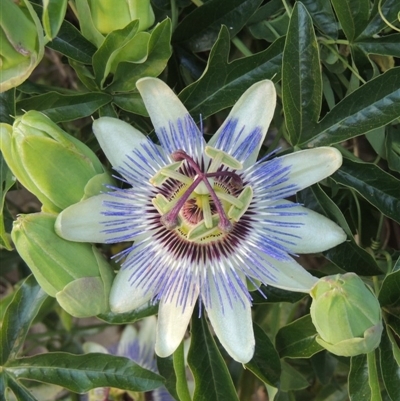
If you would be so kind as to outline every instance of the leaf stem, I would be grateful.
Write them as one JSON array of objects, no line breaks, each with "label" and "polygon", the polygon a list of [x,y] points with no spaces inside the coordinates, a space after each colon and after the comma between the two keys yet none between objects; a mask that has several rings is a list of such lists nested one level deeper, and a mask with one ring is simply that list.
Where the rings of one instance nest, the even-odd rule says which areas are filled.
[{"label": "leaf stem", "polygon": [[241,40],[237,37],[233,37],[231,40],[231,41],[240,52],[246,57],[253,55],[253,54]]},{"label": "leaf stem", "polygon": [[362,229],[361,214],[361,209],[360,205],[356,192],[352,189],[350,190],[353,196],[357,211],[357,228],[358,240],[355,241],[359,244],[357,245],[361,245],[361,233]]}]

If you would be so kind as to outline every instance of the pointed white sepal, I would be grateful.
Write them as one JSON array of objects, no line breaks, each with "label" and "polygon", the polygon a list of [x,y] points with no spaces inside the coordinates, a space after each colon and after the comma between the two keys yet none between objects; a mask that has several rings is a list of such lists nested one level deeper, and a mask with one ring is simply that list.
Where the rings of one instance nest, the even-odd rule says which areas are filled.
[{"label": "pointed white sepal", "polygon": [[105,201],[114,201],[115,198],[107,194],[101,194],[90,198],[70,206],[62,211],[56,219],[55,228],[56,233],[63,238],[70,241],[81,242],[104,243],[111,239],[110,234],[104,233],[105,226],[102,222],[110,222],[115,221],[115,216],[105,216],[101,213],[105,211],[104,204]]},{"label": "pointed white sepal", "polygon": [[143,288],[143,286],[136,286],[131,284],[132,268],[121,268],[113,282],[110,293],[110,308],[113,313],[124,313],[135,309],[143,305],[151,299],[155,295],[152,288]]},{"label": "pointed white sepal", "polygon": [[272,119],[276,105],[276,92],[273,82],[269,80],[264,80],[254,84],[244,92],[232,109],[229,115],[225,121],[208,143],[211,146],[215,147],[221,134],[227,129],[232,122],[238,120],[234,130],[227,134],[233,138],[228,142],[234,146],[223,146],[219,148],[232,155],[237,149],[248,141],[251,132],[257,128],[259,128],[261,135],[258,140],[258,144],[255,144],[254,148],[245,160],[240,159],[245,168],[255,163],[260,149]]},{"label": "pointed white sepal", "polygon": [[191,304],[189,302],[184,306],[178,304],[178,300],[180,296],[180,292],[178,291],[170,298],[166,301],[162,299],[159,305],[158,319],[155,350],[156,354],[161,357],[166,357],[172,354],[177,349],[181,342],[187,329],[190,319],[192,315],[196,300],[198,296],[198,290],[195,289],[196,293]]},{"label": "pointed white sepal", "polygon": [[159,79],[147,77],[149,78],[143,78],[137,81],[136,85],[143,99],[156,133],[164,151],[171,153],[181,148],[190,155],[195,156],[197,146],[204,142],[202,135],[187,110],[176,95],[169,86]]},{"label": "pointed white sepal", "polygon": [[342,155],[336,148],[330,147],[319,147],[321,148],[310,149],[299,151],[280,157],[279,158],[281,167],[290,167],[290,171],[288,176],[288,180],[281,184],[273,187],[274,191],[292,184],[296,186],[296,192],[308,187],[324,179],[334,173],[342,165]]},{"label": "pointed white sepal", "polygon": [[[264,225],[272,223],[271,227],[274,231],[274,239],[281,239],[281,244],[294,254],[300,253],[304,254],[321,252],[334,247],[345,241],[347,237],[342,228],[326,217],[307,208],[300,206],[294,206],[282,209],[289,215],[279,216],[265,216]],[[271,206],[282,205],[291,205],[289,201],[282,200],[273,203]],[[279,227],[280,223],[286,223],[287,226]],[[271,209],[271,212],[275,212],[280,209]],[[275,221],[279,226],[272,226]]]},{"label": "pointed white sepal", "polygon": [[135,159],[134,150],[137,149],[141,152],[140,145],[147,142],[146,136],[126,122],[112,117],[101,117],[93,122],[93,131],[101,147],[110,163],[114,168],[123,167],[126,162],[130,163],[127,155]]},{"label": "pointed white sepal", "polygon": [[[241,363],[246,363],[250,361],[254,353],[255,342],[252,323],[251,312],[251,306],[250,302],[246,297],[241,300],[234,300],[231,305],[228,300],[226,295],[222,291],[219,295],[214,283],[210,283],[212,307],[207,308],[207,313],[212,326],[220,342],[232,358]],[[220,298],[222,296],[222,305]]]}]

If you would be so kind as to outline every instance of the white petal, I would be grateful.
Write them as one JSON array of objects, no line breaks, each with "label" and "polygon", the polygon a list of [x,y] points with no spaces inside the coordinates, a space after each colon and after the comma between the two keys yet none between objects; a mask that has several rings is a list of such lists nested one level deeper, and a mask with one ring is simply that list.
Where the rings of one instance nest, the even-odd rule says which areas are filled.
[{"label": "white petal", "polygon": [[264,80],[253,85],[248,89],[244,93],[232,109],[229,115],[224,123],[210,140],[209,145],[220,149],[231,154],[243,163],[245,168],[251,165],[255,162],[273,116],[276,104],[276,92],[273,82],[269,80]]},{"label": "white petal", "polygon": [[186,109],[172,90],[161,80],[154,78],[143,78],[138,81],[136,85],[141,95],[163,149],[169,154],[178,149],[182,149],[192,156],[196,155],[196,150],[200,148],[204,143],[202,136],[196,125]]},{"label": "white petal", "polygon": [[222,345],[233,359],[242,363],[247,363],[253,357],[255,344],[251,314],[251,306],[250,301],[246,298],[242,296],[240,300],[233,297],[229,297],[221,288],[217,289],[212,276],[209,281],[210,285],[211,306],[207,308],[208,317],[217,336]]},{"label": "white petal", "polygon": [[320,181],[334,173],[342,165],[342,155],[336,148],[330,147],[319,147],[321,148],[310,149],[296,152],[283,156],[279,158],[280,166],[285,167],[290,167],[290,171],[288,176],[288,180],[284,183],[273,187],[273,191],[292,184],[296,186],[296,192],[312,185]]},{"label": "white petal", "polygon": [[[273,215],[265,217],[264,223],[268,224],[270,222],[278,224],[276,226],[271,225],[271,229],[274,230],[274,239],[281,239],[280,243],[293,253],[312,253],[321,252],[331,248],[345,241],[347,237],[344,231],[334,222],[322,215],[304,207],[300,206],[294,206],[287,208],[270,210],[274,212],[282,211],[286,215],[275,216]],[[282,205],[285,206],[293,203],[283,200],[274,203],[270,206]],[[284,233],[277,235],[277,231]]]},{"label": "white petal", "polygon": [[100,145],[111,165],[115,168],[122,167],[128,160],[127,156],[133,157],[133,150],[139,148],[141,144],[147,143],[147,137],[129,124],[121,120],[110,117],[101,117],[93,122],[93,131]]},{"label": "white petal", "polygon": [[[254,254],[249,256],[249,260],[254,262],[257,258],[260,264],[264,265],[263,272],[258,271],[259,277],[254,276],[254,278],[260,279],[264,284],[290,291],[308,293],[318,280],[307,271],[299,264],[291,258],[287,260],[280,261],[254,249]],[[249,273],[251,275],[250,270]]]},{"label": "white petal", "polygon": [[192,303],[186,303],[184,310],[178,301],[180,293],[178,290],[173,297],[168,297],[167,301],[161,299],[159,306],[155,351],[158,356],[162,357],[166,357],[172,354],[179,346],[184,336],[194,309],[196,299],[198,295],[198,291]]},{"label": "white petal", "polygon": [[112,285],[110,293],[110,308],[113,313],[122,313],[131,311],[141,306],[150,300],[154,294],[151,288],[140,286],[131,285],[130,279],[132,272],[132,268],[122,268],[117,274]]},{"label": "white petal", "polygon": [[115,221],[115,216],[104,216],[101,212],[105,210],[103,203],[106,201],[114,200],[116,199],[106,194],[101,194],[75,204],[63,210],[58,216],[55,225],[55,230],[59,236],[70,241],[83,242],[104,243],[110,239],[110,234],[104,233],[105,225],[100,222]]}]

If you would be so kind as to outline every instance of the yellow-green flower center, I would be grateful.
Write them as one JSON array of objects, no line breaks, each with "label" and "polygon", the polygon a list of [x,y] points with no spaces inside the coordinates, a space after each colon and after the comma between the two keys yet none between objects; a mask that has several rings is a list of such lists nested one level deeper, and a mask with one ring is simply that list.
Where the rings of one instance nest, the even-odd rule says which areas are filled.
[{"label": "yellow-green flower center", "polygon": [[203,172],[199,165],[183,150],[175,151],[171,156],[174,162],[160,169],[150,180],[151,184],[161,189],[152,202],[161,216],[160,221],[168,230],[175,230],[186,240],[196,242],[209,242],[222,237],[232,231],[233,225],[239,221],[250,205],[253,195],[251,186],[244,186],[241,177],[235,172],[243,168],[242,164],[232,156],[220,150],[206,146],[205,153],[211,160],[207,171]]}]

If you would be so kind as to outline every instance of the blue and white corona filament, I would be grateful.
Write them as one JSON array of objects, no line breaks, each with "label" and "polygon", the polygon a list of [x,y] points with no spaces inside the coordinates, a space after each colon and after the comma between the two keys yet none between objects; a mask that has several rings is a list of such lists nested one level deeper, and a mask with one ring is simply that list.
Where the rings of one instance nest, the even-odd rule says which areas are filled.
[{"label": "blue and white corona filament", "polygon": [[274,112],[276,97],[273,83],[267,80],[254,84],[238,100],[225,122],[207,144],[203,136],[185,108],[170,88],[157,78],[144,78],[136,83],[153,123],[160,147],[128,124],[115,118],[104,117],[94,121],[93,130],[108,159],[130,187],[126,189],[110,188],[110,192],[93,197],[68,208],[59,215],[56,226],[58,234],[69,240],[108,243],[134,241],[131,247],[118,257],[124,261],[111,289],[110,306],[114,312],[121,313],[137,308],[151,300],[159,301],[156,353],[163,358],[173,353],[182,340],[197,300],[204,306],[215,332],[222,344],[233,358],[244,363],[251,359],[254,351],[254,339],[251,316],[251,296],[246,285],[247,281],[259,282],[292,291],[309,292],[317,280],[292,259],[295,254],[320,252],[343,242],[346,237],[341,228],[323,216],[284,199],[330,175],[340,167],[342,160],[340,153],[334,148],[317,148],[257,161],[258,154]]}]

